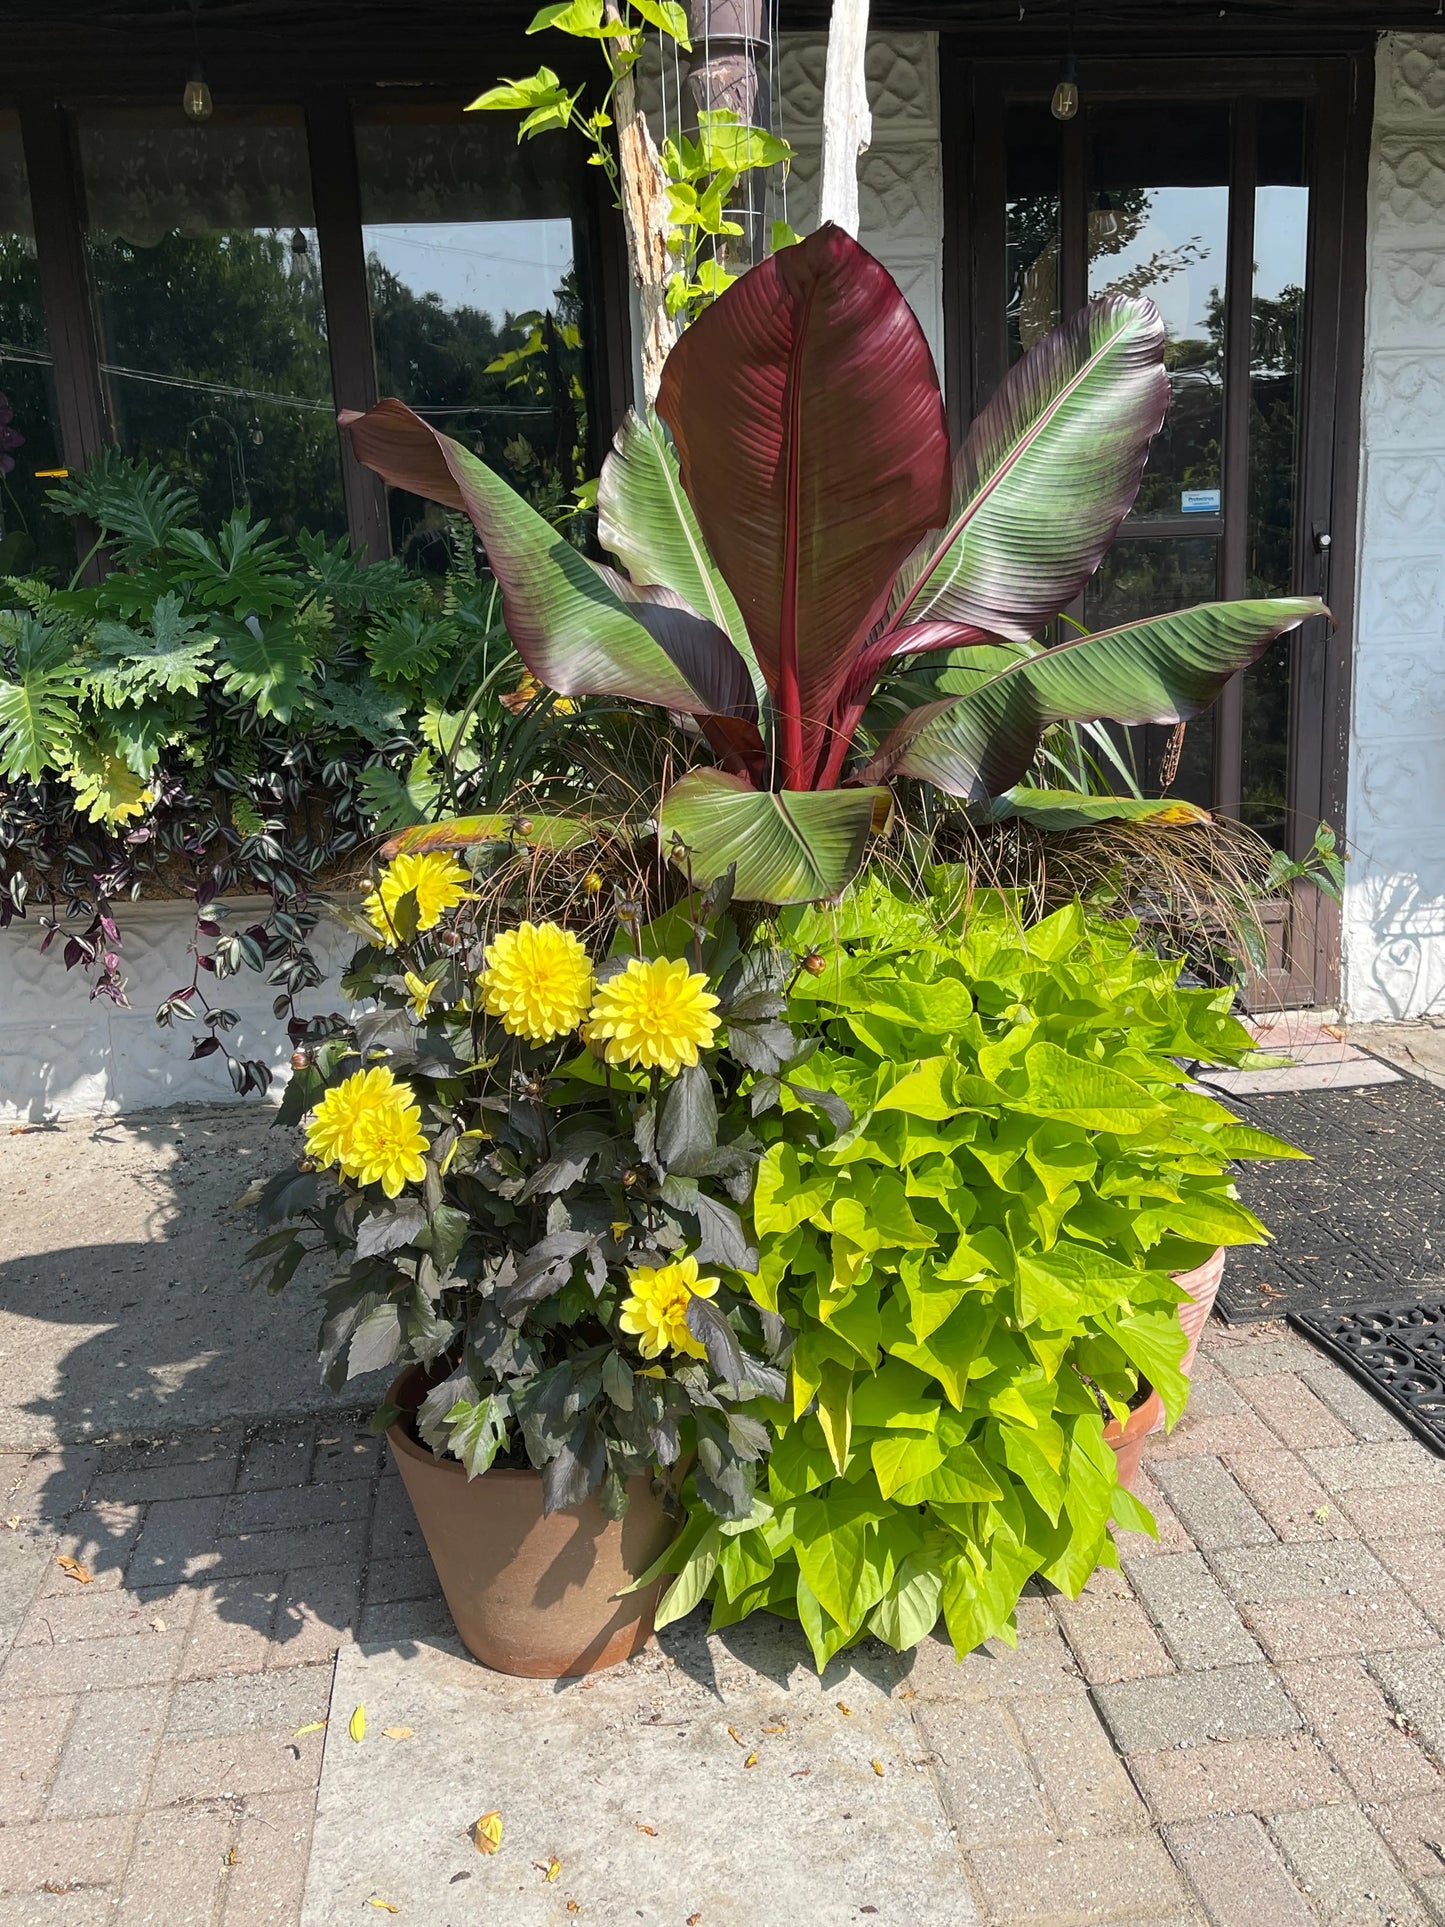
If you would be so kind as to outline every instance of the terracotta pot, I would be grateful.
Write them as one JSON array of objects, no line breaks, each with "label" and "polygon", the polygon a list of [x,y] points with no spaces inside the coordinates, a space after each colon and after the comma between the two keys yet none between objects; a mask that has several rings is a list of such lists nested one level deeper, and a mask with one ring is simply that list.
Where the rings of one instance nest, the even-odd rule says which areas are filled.
[{"label": "terracotta pot", "polygon": [[[596,1499],[543,1516],[541,1475],[531,1470],[494,1469],[469,1482],[459,1461],[439,1458],[413,1439],[399,1421],[387,1435],[458,1633],[468,1650],[485,1665],[508,1674],[547,1678],[579,1676],[620,1663],[641,1650],[650,1636],[663,1580],[635,1594],[616,1596],[665,1549],[677,1530],[651,1480],[641,1477],[630,1482],[628,1511],[620,1522],[607,1519]],[[424,1393],[425,1376],[413,1367],[393,1384],[387,1398],[407,1411],[414,1410]]]},{"label": "terracotta pot", "polygon": [[1190,1376],[1204,1328],[1211,1314],[1220,1285],[1226,1250],[1220,1246],[1204,1264],[1191,1271],[1173,1274],[1176,1282],[1190,1294],[1189,1299],[1179,1306],[1179,1317],[1189,1340],[1181,1368],[1186,1376]]},{"label": "terracotta pot", "polygon": [[[1179,1307],[1179,1317],[1188,1341],[1181,1368],[1186,1378],[1190,1377],[1204,1329],[1212,1312],[1222,1277],[1225,1249],[1221,1246],[1200,1266],[1190,1271],[1173,1274],[1175,1281],[1190,1294]],[[1150,1430],[1157,1432],[1165,1428],[1162,1408]]]},{"label": "terracotta pot", "polygon": [[1162,1397],[1152,1389],[1149,1398],[1130,1414],[1126,1424],[1111,1419],[1106,1426],[1104,1436],[1116,1454],[1119,1484],[1129,1491],[1134,1491],[1146,1437],[1164,1423],[1164,1411]]}]

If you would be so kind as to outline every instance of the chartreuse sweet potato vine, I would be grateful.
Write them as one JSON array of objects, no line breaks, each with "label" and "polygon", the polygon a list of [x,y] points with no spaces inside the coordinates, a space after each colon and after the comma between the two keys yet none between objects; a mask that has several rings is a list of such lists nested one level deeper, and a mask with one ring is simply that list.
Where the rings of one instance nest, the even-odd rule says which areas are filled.
[{"label": "chartreuse sweet potato vine", "polygon": [[766,1486],[746,1521],[719,1521],[699,1506],[660,1568],[678,1573],[660,1614],[665,1624],[710,1594],[715,1627],[763,1609],[799,1618],[819,1666],[869,1631],[903,1650],[943,1622],[960,1656],[994,1633],[1012,1638],[1017,1597],[1034,1574],[1075,1595],[1097,1565],[1117,1563],[1109,1521],[1152,1530],[1146,1509],[1118,1486],[1105,1416],[1124,1416],[1142,1381],[1158,1386],[1172,1424],[1187,1397],[1173,1272],[1202,1262],[1216,1246],[1263,1241],[1267,1232],[1235,1196],[1231,1160],[1300,1154],[1236,1118],[1190,1082],[1189,1062],[1236,1063],[1253,1047],[1222,993],[1180,987],[1177,967],[1133,948],[1128,927],[1101,922],[1074,905],[1025,930],[1005,897],[975,896],[964,913],[900,901],[872,883],[841,909],[795,912],[786,939],[808,962],[790,984],[788,1023],[821,1041],[807,1062],[807,1083],[834,1100],[835,1129],[816,1105],[761,1074],[750,1091],[762,1153],[750,1208],[759,1266],[747,1282],[757,1304],[796,1333],[788,1400],[766,1405],[773,1441]]}]

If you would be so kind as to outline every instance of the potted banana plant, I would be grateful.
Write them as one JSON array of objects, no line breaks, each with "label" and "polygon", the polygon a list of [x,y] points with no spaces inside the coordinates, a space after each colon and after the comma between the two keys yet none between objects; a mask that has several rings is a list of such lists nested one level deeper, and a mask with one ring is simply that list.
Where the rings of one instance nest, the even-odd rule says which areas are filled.
[{"label": "potted banana plant", "polygon": [[659,705],[692,720],[713,761],[682,774],[661,799],[656,820],[664,848],[698,887],[734,872],[735,897],[778,905],[819,900],[841,891],[861,867],[870,836],[888,823],[899,783],[920,780],[964,804],[1049,805],[1024,784],[1046,731],[1057,724],[1182,722],[1198,714],[1280,634],[1327,610],[1309,596],[1209,603],[1044,646],[1041,637],[1092,576],[1132,504],[1169,396],[1161,318],[1149,300],[1113,295],[1092,303],[1020,359],[951,459],[943,400],[927,340],[885,268],[841,230],[828,225],[748,272],[694,321],[667,359],[655,413],[628,413],[599,477],[599,539],[622,567],[596,564],[575,550],[478,457],[393,399],[343,417],[358,457],[392,483],[469,514],[501,589],[508,630],[533,675],[565,696],[602,695]]}]

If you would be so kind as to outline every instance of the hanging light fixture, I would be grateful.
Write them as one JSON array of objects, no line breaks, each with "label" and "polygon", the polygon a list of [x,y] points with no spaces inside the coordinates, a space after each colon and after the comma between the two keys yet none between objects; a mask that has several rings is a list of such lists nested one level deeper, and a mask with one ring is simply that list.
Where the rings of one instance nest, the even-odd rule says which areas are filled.
[{"label": "hanging light fixture", "polygon": [[203,124],[211,118],[214,110],[211,92],[205,77],[200,56],[198,21],[199,0],[191,0],[191,15],[194,58],[191,76],[186,82],[182,94],[182,107],[187,119]]},{"label": "hanging light fixture", "polygon": [[187,81],[183,90],[182,101],[183,111],[189,119],[198,122],[209,121],[214,111],[211,92],[201,67],[198,63],[191,76]]},{"label": "hanging light fixture", "polygon": [[1072,1],[1069,7],[1065,58],[1061,75],[1054,89],[1050,105],[1052,116],[1060,122],[1070,122],[1077,116],[1079,108],[1079,94],[1075,53],[1075,7]]},{"label": "hanging light fixture", "polygon": [[1079,92],[1077,80],[1077,62],[1071,51],[1065,58],[1062,74],[1053,92],[1050,107],[1053,117],[1060,122],[1072,121],[1079,111]]}]

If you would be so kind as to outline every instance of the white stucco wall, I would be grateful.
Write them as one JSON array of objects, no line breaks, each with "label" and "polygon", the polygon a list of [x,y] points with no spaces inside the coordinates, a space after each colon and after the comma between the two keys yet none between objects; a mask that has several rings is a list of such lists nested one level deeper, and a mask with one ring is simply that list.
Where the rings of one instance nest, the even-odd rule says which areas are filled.
[{"label": "white stucco wall", "polygon": [[[106,1000],[90,1000],[83,970],[66,971],[61,956],[64,932],[42,956],[43,933],[36,918],[0,933],[0,1122],[36,1122],[55,1117],[124,1113],[178,1103],[219,1103],[235,1098],[222,1054],[190,1062],[193,1036],[202,1032],[200,1023],[158,1027],[154,1013],[167,994],[191,981],[194,907],[184,903],[150,902],[122,906],[116,915],[122,936],[121,960],[131,1008],[117,1008]],[[241,1022],[225,1039],[236,1056],[268,1061],[277,1073],[270,1096],[276,1101],[290,1072],[285,1020],[271,1015],[276,989],[255,973],[245,969],[234,978],[205,980],[211,1004],[235,1010]],[[299,1001],[304,1015],[334,1009],[337,1001],[336,972],[352,954],[355,940],[338,924],[320,926],[312,945],[329,981]],[[226,927],[244,929],[261,912],[262,900],[237,899]]]},{"label": "white stucco wall", "polygon": [[[943,381],[943,301],[942,278],[943,202],[936,34],[925,33],[870,34],[867,53],[867,82],[872,125],[871,145],[859,160],[860,240],[893,274],[924,328]],[[777,131],[798,150],[787,187],[787,219],[802,234],[816,225],[821,143],[821,120],[826,41],[825,35],[783,35],[779,63],[781,103]]]},{"label": "white stucco wall", "polygon": [[1358,594],[1347,830],[1351,852],[1344,915],[1344,996],[1350,1015],[1364,1021],[1415,1016],[1445,1008],[1445,35],[1394,35],[1380,41],[1369,187],[1366,342]]}]

